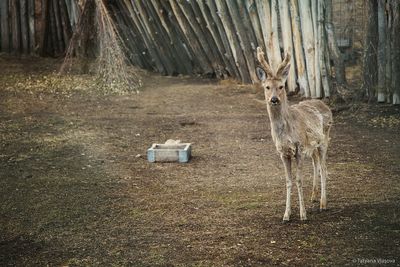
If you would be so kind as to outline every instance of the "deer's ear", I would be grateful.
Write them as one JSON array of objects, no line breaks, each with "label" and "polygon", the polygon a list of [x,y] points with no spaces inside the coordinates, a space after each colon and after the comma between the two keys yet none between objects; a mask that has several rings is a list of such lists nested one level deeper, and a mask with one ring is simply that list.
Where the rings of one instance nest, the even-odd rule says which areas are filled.
[{"label": "deer's ear", "polygon": [[256,67],[256,72],[257,76],[260,81],[265,81],[267,77],[266,76],[266,72],[264,71],[265,70],[259,67]]},{"label": "deer's ear", "polygon": [[286,80],[288,76],[290,69],[290,63],[288,63],[285,67],[280,70],[279,75],[283,80]]}]

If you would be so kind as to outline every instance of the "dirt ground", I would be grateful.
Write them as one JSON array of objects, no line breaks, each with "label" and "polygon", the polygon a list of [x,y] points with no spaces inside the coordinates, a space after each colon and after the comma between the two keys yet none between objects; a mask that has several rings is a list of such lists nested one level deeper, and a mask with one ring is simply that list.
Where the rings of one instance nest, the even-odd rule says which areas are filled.
[{"label": "dirt ground", "polygon": [[[311,161],[306,161],[305,188],[308,222],[300,223],[296,187],[293,190],[292,222],[282,225],[285,201],[285,182],[283,168],[271,139],[266,107],[258,89],[233,83],[185,77],[162,77],[155,74],[143,74],[144,86],[139,94],[103,95],[84,86],[85,77],[60,78],[52,73],[60,61],[37,59],[12,59],[1,56],[0,64],[0,266],[312,266],[400,266],[400,107],[356,104],[336,114],[328,162],[328,211],[318,212],[318,203],[311,203]],[[153,142],[165,142],[169,138],[193,143],[193,159],[187,164],[147,162],[146,151]]]}]

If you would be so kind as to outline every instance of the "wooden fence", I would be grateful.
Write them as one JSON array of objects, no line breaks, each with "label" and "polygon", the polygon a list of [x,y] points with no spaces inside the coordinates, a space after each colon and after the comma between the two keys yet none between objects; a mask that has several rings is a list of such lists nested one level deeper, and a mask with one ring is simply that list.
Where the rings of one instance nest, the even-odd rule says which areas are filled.
[{"label": "wooden fence", "polygon": [[34,54],[56,56],[63,55],[72,34],[72,27],[76,24],[78,14],[77,9],[76,2],[72,0],[0,0],[0,43],[2,52],[10,52],[16,54]]},{"label": "wooden fence", "polygon": [[[86,0],[90,1],[102,1],[107,4],[119,29],[128,57],[132,64],[167,75],[188,74],[199,74],[213,76],[220,78],[233,77],[244,83],[257,82],[255,70],[257,64],[256,55],[256,46],[261,46],[266,53],[267,59],[272,66],[276,66],[281,60],[284,50],[292,54],[291,71],[288,80],[289,92],[299,88],[306,97],[321,97],[330,95],[329,79],[331,71],[331,58],[337,67],[340,62],[336,60],[337,47],[333,39],[330,15],[332,0],[190,0]],[[1,0],[0,9],[1,37],[1,50],[56,55],[61,54],[65,49],[71,35],[71,29],[79,16],[76,0],[19,0]]]}]

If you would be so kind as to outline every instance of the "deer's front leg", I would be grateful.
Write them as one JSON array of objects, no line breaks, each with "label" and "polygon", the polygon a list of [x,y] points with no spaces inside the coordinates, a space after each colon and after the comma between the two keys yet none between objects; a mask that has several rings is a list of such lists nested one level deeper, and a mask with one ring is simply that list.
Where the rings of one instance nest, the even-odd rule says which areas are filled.
[{"label": "deer's front leg", "polygon": [[305,221],[303,220],[307,220],[305,205],[304,203],[303,188],[302,169],[303,161],[299,152],[296,156],[297,169],[296,172],[296,184],[298,191],[299,200],[300,212],[300,220]]},{"label": "deer's front leg", "polygon": [[289,156],[281,155],[281,158],[285,169],[286,179],[286,187],[287,191],[286,202],[286,206],[285,213],[283,219],[284,222],[288,222],[290,220],[291,210],[291,194],[292,180],[291,163],[291,159]]}]

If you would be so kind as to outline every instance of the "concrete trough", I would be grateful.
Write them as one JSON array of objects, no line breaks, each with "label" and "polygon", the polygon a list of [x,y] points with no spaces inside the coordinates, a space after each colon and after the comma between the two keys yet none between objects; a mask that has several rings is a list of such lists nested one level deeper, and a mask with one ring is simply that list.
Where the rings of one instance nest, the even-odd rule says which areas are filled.
[{"label": "concrete trough", "polygon": [[175,162],[186,163],[190,160],[191,154],[191,143],[183,143],[177,142],[173,140],[169,140],[164,144],[153,144],[147,151],[147,157],[149,162]]}]

